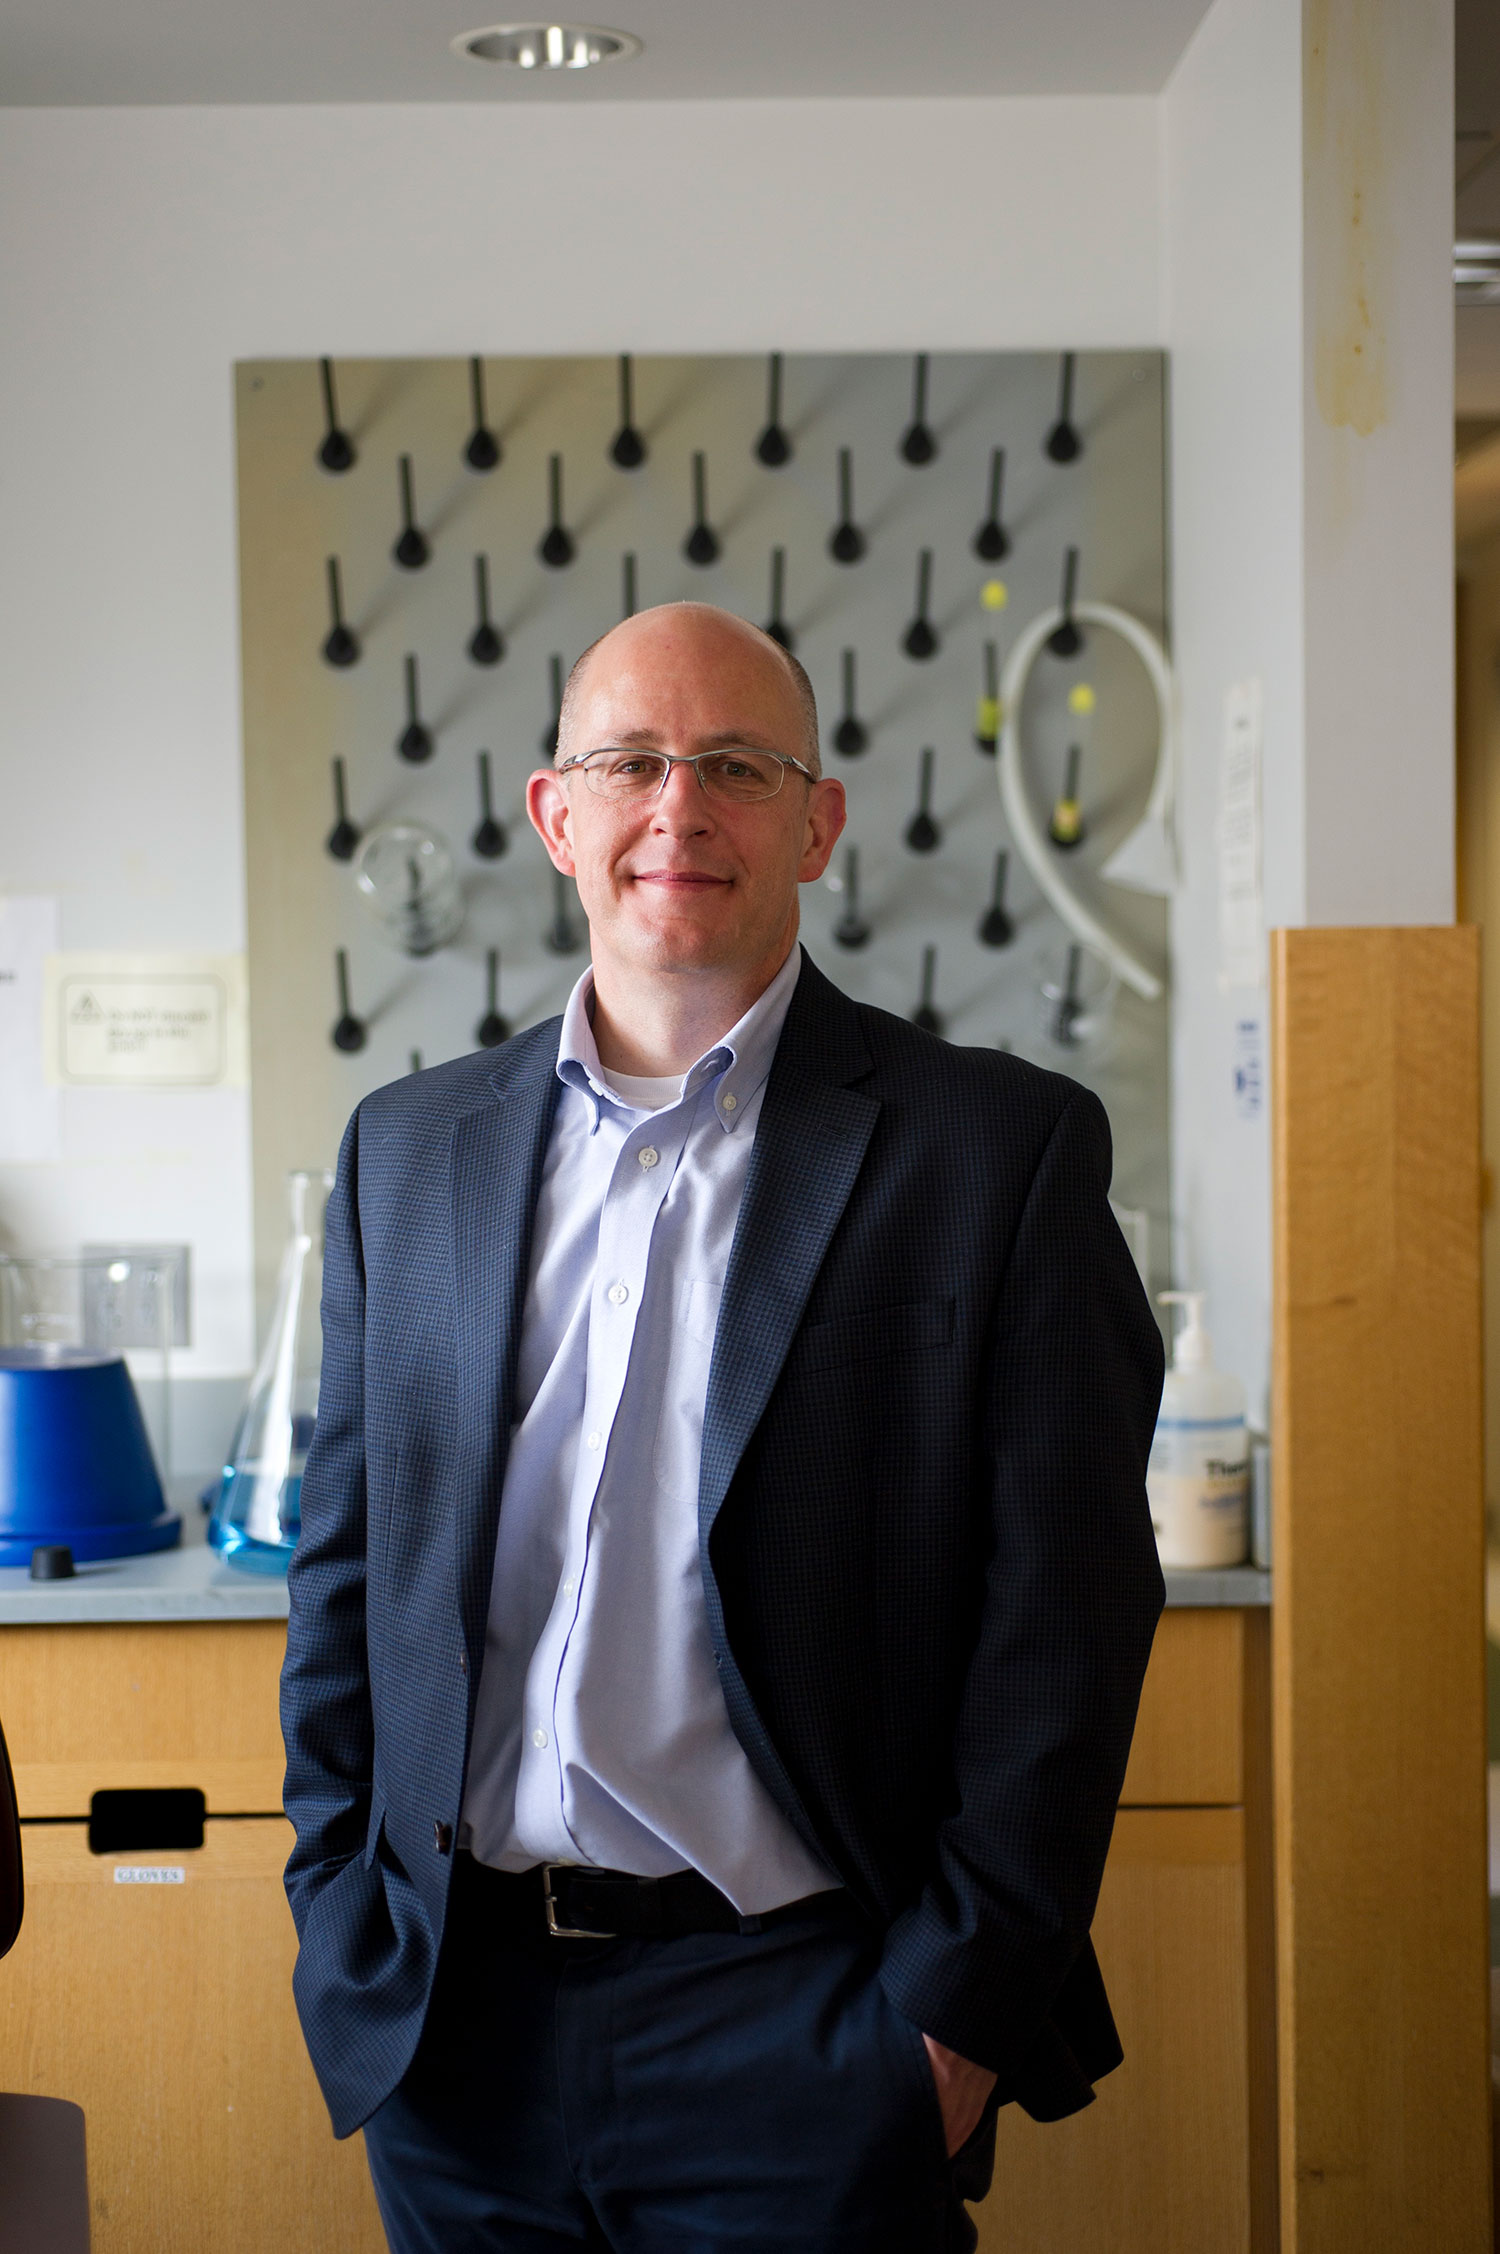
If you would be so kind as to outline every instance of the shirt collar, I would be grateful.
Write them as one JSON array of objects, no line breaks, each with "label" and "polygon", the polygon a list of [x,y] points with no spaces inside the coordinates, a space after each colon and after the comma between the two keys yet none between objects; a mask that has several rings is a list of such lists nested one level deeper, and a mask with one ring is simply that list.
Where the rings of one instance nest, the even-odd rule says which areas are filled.
[{"label": "shirt collar", "polygon": [[[786,960],[768,986],[734,1026],[693,1064],[683,1078],[678,1102],[692,1098],[715,1079],[714,1112],[726,1134],[735,1131],[751,1099],[767,1078],[801,968],[802,951],[795,942]],[[621,1109],[620,1099],[604,1080],[592,1027],[593,966],[588,967],[575,984],[564,1010],[556,1070],[564,1084],[593,1098],[595,1129],[604,1103]]]}]

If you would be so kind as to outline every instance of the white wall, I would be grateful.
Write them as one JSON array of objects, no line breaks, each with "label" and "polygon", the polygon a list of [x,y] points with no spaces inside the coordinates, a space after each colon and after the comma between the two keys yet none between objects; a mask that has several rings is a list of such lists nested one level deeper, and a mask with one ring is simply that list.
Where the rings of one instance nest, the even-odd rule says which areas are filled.
[{"label": "white wall", "polygon": [[1269,1121],[1241,1117],[1232,1089],[1237,1025],[1264,1023],[1264,994],[1220,991],[1217,921],[1217,775],[1226,688],[1255,675],[1264,691],[1264,879],[1267,925],[1443,923],[1454,916],[1452,555],[1451,10],[1444,0],[1216,0],[1163,95],[1163,261],[1172,376],[1173,606],[1185,741],[1182,817],[1185,882],[1174,904],[1174,1151],[1180,1276],[1208,1287],[1220,1359],[1244,1377],[1262,1414],[1269,1374]]},{"label": "white wall", "polygon": [[[1214,796],[1224,688],[1249,673],[1266,685],[1266,903],[1270,922],[1444,920],[1452,913],[1447,367],[1451,61],[1443,0],[1217,0],[1160,99],[6,112],[0,141],[0,485],[8,509],[0,572],[0,889],[60,892],[66,946],[234,948],[242,939],[230,365],[250,355],[1168,345],[1171,351],[1175,645],[1183,683],[1185,888],[1176,906],[1175,1139],[1182,1276],[1211,1288],[1223,1360],[1263,1392],[1270,1283],[1266,1131],[1236,1116],[1230,1086],[1236,1005],[1215,984]],[[191,1235],[199,1264],[201,1371],[243,1369],[250,1353],[247,1105],[235,1094],[153,1099],[93,1092],[68,1096],[65,1165],[0,1170],[0,1242]],[[1367,434],[1322,405],[1308,337],[1349,307],[1350,182],[1369,195],[1384,262],[1372,276],[1385,375],[1383,416]],[[1361,99],[1310,141],[1304,51],[1324,51]],[[1304,164],[1333,214],[1308,229]]]},{"label": "white wall", "polygon": [[1255,675],[1263,688],[1265,884],[1268,923],[1300,922],[1303,916],[1300,183],[1300,0],[1216,0],[1163,97],[1164,251],[1171,364],[1173,619],[1184,733],[1179,828],[1184,883],[1173,904],[1173,1119],[1177,1275],[1208,1290],[1217,1358],[1248,1384],[1252,1415],[1265,1417],[1269,1353],[1269,1139],[1267,1117],[1241,1118],[1231,1095],[1237,1021],[1265,1025],[1264,994],[1220,992],[1215,826],[1224,693],[1231,683]]},{"label": "white wall", "polygon": [[[1143,99],[725,104],[8,111],[0,139],[0,477],[8,523],[0,564],[0,890],[61,893],[64,946],[229,950],[243,943],[230,368],[236,358],[265,355],[1137,345],[1156,341],[1158,312],[1156,104]],[[250,1356],[248,1102],[235,1093],[151,1097],[94,1091],[67,1094],[64,1165],[0,1169],[0,1243],[192,1237],[198,1266],[198,1372],[243,1369]]]}]

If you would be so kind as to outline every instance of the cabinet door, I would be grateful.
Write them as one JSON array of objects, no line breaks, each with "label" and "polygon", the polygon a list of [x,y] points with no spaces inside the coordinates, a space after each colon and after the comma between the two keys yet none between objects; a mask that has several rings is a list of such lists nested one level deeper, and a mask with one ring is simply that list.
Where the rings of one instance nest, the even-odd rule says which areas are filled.
[{"label": "cabinet door", "polygon": [[1036,2124],[1012,2105],[1000,2114],[994,2188],[977,2214],[983,2254],[1233,2254],[1250,2247],[1244,1847],[1243,1811],[1236,1808],[1121,1810],[1093,1932],[1126,2056],[1123,2066],[1100,2083],[1094,2105],[1058,2124]]},{"label": "cabinet door", "polygon": [[[200,1852],[91,1856],[82,1824],[25,1825],[26,1913],[21,1936],[0,1970],[0,2087],[71,2098],[86,2115],[94,2254],[263,2254],[287,2246],[329,2254],[385,2254],[360,2137],[336,2145],[304,2048],[290,1992],[296,1938],[280,1881],[292,1833],[282,1818],[209,1821]],[[116,1869],[144,1866],[182,1873],[181,1883],[122,1882]]]}]

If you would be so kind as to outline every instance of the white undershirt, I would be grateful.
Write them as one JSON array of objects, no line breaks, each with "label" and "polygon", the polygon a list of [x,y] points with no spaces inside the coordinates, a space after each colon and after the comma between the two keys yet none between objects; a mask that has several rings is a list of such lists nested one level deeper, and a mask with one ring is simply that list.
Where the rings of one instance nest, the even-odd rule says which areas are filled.
[{"label": "white undershirt", "polygon": [[600,1067],[600,1077],[630,1108],[654,1113],[678,1101],[682,1090],[683,1076],[647,1077],[629,1075]]}]

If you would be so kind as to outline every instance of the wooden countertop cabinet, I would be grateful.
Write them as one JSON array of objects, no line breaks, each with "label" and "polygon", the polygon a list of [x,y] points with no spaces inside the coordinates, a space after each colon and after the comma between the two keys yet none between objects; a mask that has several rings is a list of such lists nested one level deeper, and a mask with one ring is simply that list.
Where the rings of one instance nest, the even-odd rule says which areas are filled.
[{"label": "wooden countertop cabinet", "polygon": [[[276,1697],[285,1626],[272,1620],[0,1627],[0,1702],[25,1828],[27,1915],[20,1941],[0,1967],[0,2087],[72,2098],[86,2110],[95,2254],[261,2254],[285,2243],[327,2254],[382,2254],[384,2242],[358,2138],[336,2145],[302,2043],[289,1990],[295,1940],[280,1881],[291,1833],[280,1812],[281,1753]],[[1162,1618],[1095,1930],[1128,2057],[1084,2115],[1044,2129],[1009,2108],[1002,2114],[996,2185],[978,2220],[987,2254],[1145,2254],[1260,2253],[1274,2182],[1274,2110],[1263,1972],[1269,1969],[1269,1847],[1261,1899],[1265,1614],[1174,1609]],[[94,1856],[86,1843],[90,1797],[97,1789],[176,1785],[202,1788],[209,1811],[202,1850]],[[158,1862],[183,1869],[183,1883],[117,1883],[114,1866]]]}]

